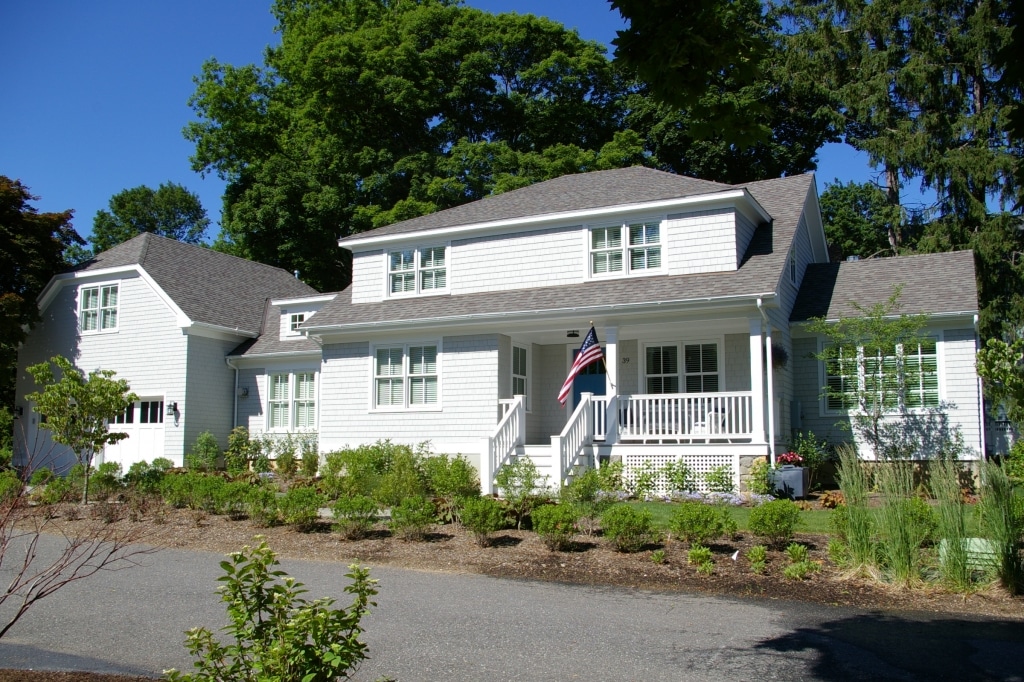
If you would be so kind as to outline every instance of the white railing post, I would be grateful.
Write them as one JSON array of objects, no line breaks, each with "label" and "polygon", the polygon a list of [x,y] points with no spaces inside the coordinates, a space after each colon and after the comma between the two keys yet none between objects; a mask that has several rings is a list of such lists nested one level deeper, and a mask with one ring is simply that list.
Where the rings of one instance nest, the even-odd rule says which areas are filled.
[{"label": "white railing post", "polygon": [[484,439],[480,461],[479,473],[481,486],[481,495],[491,495],[494,491],[493,481],[495,472],[493,468],[494,448],[494,437],[489,437]]}]

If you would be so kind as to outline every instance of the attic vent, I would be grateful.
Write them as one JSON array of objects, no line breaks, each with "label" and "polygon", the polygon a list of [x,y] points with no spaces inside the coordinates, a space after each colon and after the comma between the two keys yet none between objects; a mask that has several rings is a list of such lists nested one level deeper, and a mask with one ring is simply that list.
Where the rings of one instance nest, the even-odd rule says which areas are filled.
[{"label": "attic vent", "polygon": [[858,261],[860,260],[860,256],[856,255],[851,255],[846,258],[847,263],[848,262],[853,262]]}]

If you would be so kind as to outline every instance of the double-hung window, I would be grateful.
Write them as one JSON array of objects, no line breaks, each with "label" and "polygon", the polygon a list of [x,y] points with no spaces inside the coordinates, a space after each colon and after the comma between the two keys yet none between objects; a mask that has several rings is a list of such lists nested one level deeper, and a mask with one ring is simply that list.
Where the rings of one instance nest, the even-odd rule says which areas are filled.
[{"label": "double-hung window", "polygon": [[277,373],[269,375],[268,394],[269,398],[268,413],[268,428],[272,430],[293,430],[314,429],[316,425],[316,393],[314,372],[297,372],[295,373]]},{"label": "double-hung window", "polygon": [[109,284],[100,286],[84,287],[80,290],[80,319],[79,324],[81,332],[95,332],[116,330],[118,326],[118,316],[119,284]]},{"label": "double-hung window", "polygon": [[646,346],[646,366],[646,382],[645,391],[650,394],[679,393],[679,350],[677,345]]},{"label": "double-hung window", "polygon": [[447,267],[447,249],[444,245],[424,248],[410,248],[388,252],[388,295],[430,293],[448,290]]},{"label": "double-hung window", "polygon": [[825,361],[825,404],[828,411],[841,411],[859,407],[870,411],[939,407],[937,344],[934,339],[926,338],[921,340],[886,348],[870,346],[831,348]]},{"label": "double-hung window", "polygon": [[714,343],[697,343],[684,345],[684,365],[685,387],[686,392],[693,393],[715,392],[719,391],[719,378],[718,345]]},{"label": "double-hung window", "polygon": [[528,361],[527,348],[520,346],[512,346],[512,395],[522,395],[527,401],[526,407],[529,409],[528,395]]},{"label": "double-hung window", "polygon": [[645,272],[660,269],[662,262],[662,233],[660,221],[647,221],[591,228],[589,236],[589,264],[591,276],[599,276]]},{"label": "double-hung window", "polygon": [[381,409],[420,408],[435,406],[439,403],[439,384],[438,349],[436,345],[399,345],[375,348],[373,361],[374,365],[373,406]]}]

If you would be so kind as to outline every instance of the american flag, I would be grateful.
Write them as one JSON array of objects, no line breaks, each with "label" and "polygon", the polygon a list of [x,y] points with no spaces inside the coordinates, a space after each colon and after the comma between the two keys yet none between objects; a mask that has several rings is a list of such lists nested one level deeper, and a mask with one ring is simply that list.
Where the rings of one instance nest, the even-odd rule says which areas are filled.
[{"label": "american flag", "polygon": [[566,379],[558,395],[559,403],[564,406],[570,392],[574,379],[584,367],[603,358],[603,352],[599,343],[594,327],[591,327],[583,342]]}]

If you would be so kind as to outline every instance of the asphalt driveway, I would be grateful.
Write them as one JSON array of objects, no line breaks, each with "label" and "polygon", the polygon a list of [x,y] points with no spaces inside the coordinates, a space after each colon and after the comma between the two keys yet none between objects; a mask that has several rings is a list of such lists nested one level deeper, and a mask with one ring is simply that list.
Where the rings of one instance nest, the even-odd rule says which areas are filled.
[{"label": "asphalt driveway", "polygon": [[[925,615],[886,615],[784,602],[741,600],[503,580],[479,576],[411,571],[379,567],[371,572],[381,582],[377,608],[364,621],[372,659],[361,667],[356,679],[441,680],[448,682],[487,680],[765,680],[932,679],[1024,681],[1024,622],[962,619]],[[182,632],[195,625],[221,626],[226,618],[214,591],[221,555],[165,550],[143,558],[144,566],[97,576],[73,585],[39,604],[0,643],[0,667],[70,669],[155,674],[169,667],[190,668]],[[309,597],[332,596],[346,604],[344,564],[288,561],[282,566],[310,588]]]}]

